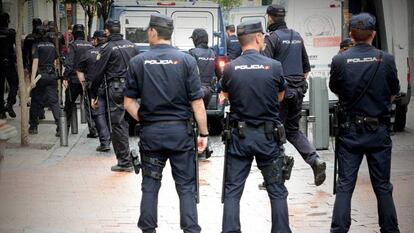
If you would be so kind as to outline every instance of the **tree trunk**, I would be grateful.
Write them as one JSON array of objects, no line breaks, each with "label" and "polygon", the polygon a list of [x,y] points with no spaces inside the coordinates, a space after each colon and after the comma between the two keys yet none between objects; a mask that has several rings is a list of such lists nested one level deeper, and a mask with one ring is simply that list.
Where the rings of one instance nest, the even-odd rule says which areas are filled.
[{"label": "tree trunk", "polygon": [[19,88],[21,107],[21,146],[29,146],[28,117],[28,112],[27,101],[28,103],[27,89],[25,79],[22,56],[22,50],[21,43],[23,27],[24,4],[24,0],[18,0],[18,13],[19,17],[17,17],[18,25],[16,35],[16,47],[17,67],[19,82]]},{"label": "tree trunk", "polygon": [[88,30],[87,39],[91,38],[92,34],[91,30],[92,31],[93,18],[95,16],[92,14],[93,15],[88,14]]}]

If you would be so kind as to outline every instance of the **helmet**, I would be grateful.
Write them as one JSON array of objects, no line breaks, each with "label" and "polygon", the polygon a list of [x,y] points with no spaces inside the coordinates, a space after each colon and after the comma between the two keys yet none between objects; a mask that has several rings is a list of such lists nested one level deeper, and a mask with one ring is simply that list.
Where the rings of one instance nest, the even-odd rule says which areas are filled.
[{"label": "helmet", "polygon": [[35,27],[42,25],[42,22],[40,18],[33,18],[32,21],[32,25],[34,30],[37,28]]},{"label": "helmet", "polygon": [[81,24],[75,24],[73,27],[73,32],[84,32],[84,26]]},{"label": "helmet", "polygon": [[120,22],[119,20],[115,20],[109,19],[105,24],[105,29],[106,29],[111,33],[120,33]]},{"label": "helmet", "polygon": [[194,30],[191,37],[189,38],[192,38],[195,46],[197,46],[203,44],[208,44],[208,34],[205,29],[199,28],[195,29]]}]

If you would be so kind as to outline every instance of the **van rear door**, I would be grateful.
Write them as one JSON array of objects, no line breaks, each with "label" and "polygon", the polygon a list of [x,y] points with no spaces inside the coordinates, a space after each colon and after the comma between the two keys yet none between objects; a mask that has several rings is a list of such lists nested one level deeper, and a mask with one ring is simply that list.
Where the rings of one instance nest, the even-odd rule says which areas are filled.
[{"label": "van rear door", "polygon": [[182,50],[188,50],[194,47],[193,41],[189,38],[195,28],[202,28],[206,30],[209,36],[209,46],[213,48],[213,32],[217,29],[218,21],[217,23],[218,18],[217,9],[211,8],[166,8],[167,11],[166,15],[170,16],[174,21],[174,32],[172,36],[172,44],[176,46]]}]

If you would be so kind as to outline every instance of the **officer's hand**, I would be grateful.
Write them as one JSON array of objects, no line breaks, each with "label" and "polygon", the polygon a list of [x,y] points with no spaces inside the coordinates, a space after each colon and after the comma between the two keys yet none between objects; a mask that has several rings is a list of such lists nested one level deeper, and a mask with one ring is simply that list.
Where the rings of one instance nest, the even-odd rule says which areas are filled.
[{"label": "officer's hand", "polygon": [[208,137],[198,137],[197,141],[198,143],[198,153],[201,153],[206,149],[208,141]]},{"label": "officer's hand", "polygon": [[91,99],[91,105],[92,109],[96,109],[98,106],[98,100],[96,99]]},{"label": "officer's hand", "polygon": [[67,80],[63,80],[63,86],[66,88],[68,88],[68,81]]}]

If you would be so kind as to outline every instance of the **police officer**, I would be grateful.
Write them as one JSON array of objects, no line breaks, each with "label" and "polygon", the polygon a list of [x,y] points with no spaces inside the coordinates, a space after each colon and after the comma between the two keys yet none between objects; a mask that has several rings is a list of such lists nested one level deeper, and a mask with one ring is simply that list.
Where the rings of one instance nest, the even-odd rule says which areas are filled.
[{"label": "police officer", "polygon": [[[3,46],[0,46],[0,107],[0,119],[5,119],[6,117],[5,111],[7,111],[10,117],[15,118],[16,114],[13,109],[13,106],[16,102],[16,97],[18,89],[18,79],[16,69],[16,55],[14,50],[16,33],[14,29],[7,28],[10,21],[8,13],[2,13],[0,16],[0,44]],[[8,95],[6,107],[4,101],[5,83],[6,79],[8,83],[10,88]]]},{"label": "police officer", "polygon": [[[57,78],[55,70],[55,65],[58,58],[55,46],[50,42],[48,40],[46,30],[43,26],[38,26],[36,34],[39,36],[38,43],[33,46],[33,55],[31,79],[32,91],[32,99],[30,109],[29,122],[30,126],[29,131],[30,134],[37,134],[38,132],[39,116],[44,105],[51,108],[56,125],[58,125],[59,113],[59,99],[57,89]],[[42,76],[35,85],[35,79],[38,74]],[[56,132],[56,136],[59,136],[59,130],[57,126]],[[45,99],[47,103],[43,103]]]},{"label": "police officer", "polygon": [[233,25],[228,25],[227,27],[226,25],[227,41],[226,39],[227,49],[227,54],[229,61],[233,60],[240,56],[242,51],[237,37],[235,31],[235,26]]},{"label": "police officer", "polygon": [[[64,79],[63,83],[66,89],[65,96],[65,109],[67,117],[68,123],[71,122],[72,112],[72,108],[77,107],[75,102],[78,96],[82,95],[84,88],[84,83],[78,77],[76,73],[76,69],[78,68],[80,59],[82,55],[93,48],[92,44],[85,40],[84,26],[81,24],[76,24],[73,28],[74,41],[70,43],[69,48],[69,53],[65,61],[65,70],[63,75]],[[88,117],[88,123],[89,133],[86,137],[93,138],[97,138],[97,131],[93,122],[91,122]]]},{"label": "police officer", "polygon": [[222,93],[230,102],[230,121],[233,128],[230,142],[227,152],[224,198],[222,233],[241,232],[240,219],[240,201],[243,191],[245,182],[249,173],[254,156],[258,166],[262,173],[271,202],[272,216],[272,232],[291,232],[289,225],[287,201],[288,192],[284,184],[285,179],[283,175],[284,157],[278,150],[281,143],[279,135],[274,134],[276,128],[281,129],[279,114],[279,103],[284,97],[285,81],[283,77],[283,70],[280,62],[263,56],[259,52],[264,46],[262,23],[258,21],[247,21],[237,25],[237,33],[243,52],[240,57],[225,66],[222,82]]},{"label": "police officer", "polygon": [[25,38],[23,43],[23,47],[22,51],[23,55],[23,60],[24,68],[26,73],[30,73],[31,71],[31,63],[33,59],[32,56],[33,55],[32,51],[32,47],[36,42],[36,37],[35,32],[37,27],[42,25],[42,22],[40,18],[33,18],[32,23],[32,33],[28,34]]},{"label": "police officer", "polygon": [[[77,74],[80,80],[85,80],[84,88],[86,88],[87,94],[85,96],[86,100],[84,102],[88,115],[92,117],[95,125],[98,131],[99,138],[100,144],[96,149],[98,151],[105,152],[110,150],[110,134],[107,123],[105,102],[103,98],[98,100],[98,105],[96,109],[90,109],[90,86],[91,80],[93,76],[91,72],[92,72],[96,63],[96,59],[100,49],[103,44],[106,43],[107,39],[103,30],[96,30],[93,35],[93,45],[96,47],[90,50],[89,50],[82,56],[77,69]],[[102,86],[100,92],[105,93]],[[89,115],[89,110],[91,112]]]},{"label": "police officer", "polygon": [[287,28],[285,20],[285,8],[279,5],[270,5],[267,10],[270,34],[266,35],[265,40],[266,45],[263,54],[268,57],[275,59],[281,62],[283,67],[285,77],[288,85],[285,94],[284,101],[281,106],[281,116],[284,122],[286,129],[286,136],[288,141],[296,148],[303,158],[312,168],[314,175],[314,181],[316,186],[322,185],[326,177],[325,171],[326,169],[326,163],[321,160],[315,149],[309,142],[306,137],[299,129],[299,123],[302,108],[303,98],[307,90],[307,84],[306,79],[310,70],[310,65],[306,50],[302,38],[298,32]]},{"label": "police officer", "polygon": [[336,194],[331,227],[331,232],[348,232],[351,224],[351,200],[357,178],[359,168],[364,154],[366,155],[371,181],[377,200],[380,232],[399,232],[396,212],[392,194],[393,187],[390,181],[391,158],[392,144],[389,131],[390,121],[390,109],[391,103],[400,90],[395,61],[393,56],[377,49],[372,46],[372,42],[376,34],[375,29],[375,17],[365,12],[351,17],[350,22],[350,35],[356,44],[348,50],[335,56],[332,61],[329,87],[339,98],[339,102],[343,109],[339,119],[339,134],[337,138],[336,154],[339,167],[338,173],[339,177],[336,189]]},{"label": "police officer", "polygon": [[[149,51],[141,54],[131,60],[128,72],[127,84],[124,103],[126,109],[136,120],[140,121],[142,128],[140,135],[140,151],[143,163],[142,168],[143,172],[141,210],[138,226],[144,233],[154,233],[157,226],[157,208],[158,192],[161,186],[162,172],[167,160],[170,160],[172,172],[180,202],[180,226],[184,233],[195,233],[202,232],[198,222],[195,193],[196,188],[195,179],[195,145],[191,127],[188,123],[194,113],[199,129],[198,150],[203,151],[207,144],[208,131],[206,121],[206,113],[202,99],[203,95],[196,62],[194,58],[171,46],[171,36],[173,32],[173,21],[170,17],[154,13],[150,18],[148,30],[148,39],[151,47]],[[141,98],[141,104],[136,103],[137,98]]]},{"label": "police officer", "polygon": [[195,48],[189,50],[190,55],[191,55],[196,59],[200,75],[204,97],[203,96],[204,105],[207,106],[212,96],[212,83],[216,74],[216,56],[213,49],[208,47],[208,34],[205,29],[198,28],[193,30],[192,36],[190,37],[193,41]]},{"label": "police officer", "polygon": [[[126,76],[129,60],[137,54],[138,50],[132,42],[123,39],[123,35],[120,34],[120,22],[117,20],[109,20],[105,25],[105,31],[108,36],[108,42],[101,46],[100,50],[96,58],[97,59],[92,79],[91,88],[91,107],[96,108],[98,103],[97,98],[104,101],[104,106],[109,105],[110,119],[112,130],[111,137],[115,153],[118,161],[117,165],[111,167],[112,171],[130,172],[133,170],[129,153],[128,128],[128,123],[124,120],[125,112],[123,104],[123,90],[125,86]],[[99,88],[106,79],[108,94],[107,96],[98,93]]]}]

